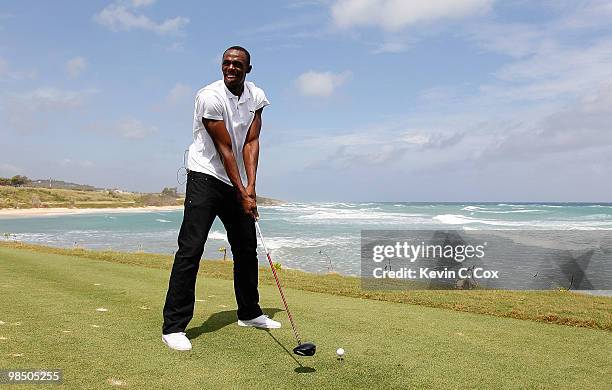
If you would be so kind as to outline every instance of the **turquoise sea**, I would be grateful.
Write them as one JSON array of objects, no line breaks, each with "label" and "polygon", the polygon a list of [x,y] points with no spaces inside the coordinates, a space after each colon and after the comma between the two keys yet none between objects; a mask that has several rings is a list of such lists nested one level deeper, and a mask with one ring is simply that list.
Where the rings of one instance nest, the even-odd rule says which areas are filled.
[{"label": "turquoise sea", "polygon": [[[327,272],[331,270],[344,274],[358,275],[360,271],[360,234],[362,229],[415,229],[500,230],[504,229],[585,230],[612,230],[612,203],[589,204],[583,203],[454,203],[349,203],[331,202],[327,203],[288,203],[281,206],[260,207],[261,225],[266,241],[274,260],[289,268],[296,268],[312,272]],[[110,213],[103,210],[96,214],[0,218],[0,239],[14,239],[27,242],[69,248],[76,246],[92,249],[147,252],[173,254],[177,248],[177,236],[182,218],[182,210],[165,211]],[[204,257],[212,259],[222,258],[219,248],[227,246],[225,231],[220,221],[216,220],[208,236]],[[265,256],[260,256],[260,262],[265,262]]]}]

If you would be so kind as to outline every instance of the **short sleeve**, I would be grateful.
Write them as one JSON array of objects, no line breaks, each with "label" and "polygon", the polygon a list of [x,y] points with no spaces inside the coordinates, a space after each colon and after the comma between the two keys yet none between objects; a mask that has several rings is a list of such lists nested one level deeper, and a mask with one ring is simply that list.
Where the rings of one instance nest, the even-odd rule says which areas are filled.
[{"label": "short sleeve", "polygon": [[264,107],[269,105],[270,103],[267,98],[263,90],[259,88],[258,89],[256,86],[254,96],[255,94],[255,109],[256,111]]},{"label": "short sleeve", "polygon": [[223,120],[223,104],[217,95],[212,91],[203,90],[196,96],[195,103],[195,107],[196,115],[200,118],[215,120]]}]

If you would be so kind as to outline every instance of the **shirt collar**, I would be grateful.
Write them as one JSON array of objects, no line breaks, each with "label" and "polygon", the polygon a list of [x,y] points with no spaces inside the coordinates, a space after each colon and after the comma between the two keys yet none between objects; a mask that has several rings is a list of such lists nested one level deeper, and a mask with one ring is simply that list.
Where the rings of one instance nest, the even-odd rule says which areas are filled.
[{"label": "shirt collar", "polygon": [[[246,100],[251,99],[251,95],[249,89],[246,84],[246,82],[245,81],[244,88],[243,93],[242,93],[238,101],[239,105],[240,103],[244,103]],[[238,97],[233,94],[227,87],[223,81],[223,85],[227,95],[229,99],[238,99]]]}]

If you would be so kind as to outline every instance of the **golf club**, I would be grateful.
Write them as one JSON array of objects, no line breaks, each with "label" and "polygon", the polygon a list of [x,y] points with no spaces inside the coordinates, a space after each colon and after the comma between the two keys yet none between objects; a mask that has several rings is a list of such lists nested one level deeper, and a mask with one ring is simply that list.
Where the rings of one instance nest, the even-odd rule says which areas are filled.
[{"label": "golf club", "polygon": [[266,246],[259,224],[256,218],[255,223],[256,229],[259,235],[265,252],[273,274],[285,308],[288,315],[293,332],[298,344],[293,350],[294,354],[302,356],[313,356],[316,351],[316,346],[312,343],[302,343],[298,332],[287,303],[275,268],[269,252]]}]

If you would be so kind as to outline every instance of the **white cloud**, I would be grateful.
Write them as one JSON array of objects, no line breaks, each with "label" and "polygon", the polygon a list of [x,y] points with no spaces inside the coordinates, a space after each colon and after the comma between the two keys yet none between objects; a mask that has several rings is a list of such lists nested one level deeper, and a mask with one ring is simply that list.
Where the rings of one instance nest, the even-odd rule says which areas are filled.
[{"label": "white cloud", "polygon": [[309,71],[300,75],[296,80],[296,84],[300,93],[306,96],[310,96],[327,97],[332,95],[336,89],[347,81],[352,75],[350,71],[346,71],[341,73],[336,74],[331,72],[321,72]]},{"label": "white cloud", "polygon": [[536,112],[536,106],[541,108],[540,119],[561,107],[570,108],[582,99],[585,94],[598,88],[612,78],[612,39],[609,19],[612,15],[612,5],[601,1],[587,1],[579,3],[569,2],[547,3],[548,18],[543,21],[533,22],[511,23],[492,21],[469,26],[458,33],[486,51],[503,54],[504,63],[491,73],[493,77],[477,87],[471,96],[464,95],[457,103],[465,110],[467,105],[472,106],[467,110],[482,110],[486,106],[491,116],[508,111],[508,105],[530,107]]},{"label": "white cloud", "polygon": [[488,11],[494,0],[432,0],[428,1],[408,0],[338,0],[331,7],[333,21],[335,25],[341,28],[348,28],[356,26],[377,26],[389,31],[397,31],[407,26],[419,23],[428,23],[444,19],[457,19]]},{"label": "white cloud", "polygon": [[[456,151],[465,140],[470,141],[466,132],[462,129],[449,128],[439,125],[431,124],[432,128],[421,128],[394,123],[385,125],[378,124],[348,131],[338,135],[336,130],[322,130],[316,134],[311,134],[305,139],[296,141],[295,139],[273,146],[280,148],[295,148],[299,150],[317,150],[316,155],[310,153],[304,164],[307,167],[323,167],[345,169],[386,164],[390,167],[396,167],[403,164],[407,155],[416,160],[410,166],[419,169],[436,160],[443,160],[460,159],[465,157]],[[299,159],[299,151],[293,157]]]},{"label": "white cloud", "polygon": [[0,81],[8,80],[15,81],[26,79],[32,79],[36,78],[37,72],[34,70],[15,70],[9,65],[8,61],[1,57],[0,58]]},{"label": "white cloud", "polygon": [[4,20],[11,19],[15,17],[15,15],[6,13],[0,13],[0,31],[3,30],[3,26],[1,22]]},{"label": "white cloud", "polygon": [[580,150],[606,148],[612,151],[612,134],[609,130],[609,125],[612,121],[612,78],[595,89],[587,92],[579,99],[570,103],[551,114],[534,123],[528,123],[518,127],[509,132],[499,134],[495,143],[490,146],[484,155],[488,159],[516,159],[541,157],[546,154],[569,153],[575,155]]},{"label": "white cloud", "polygon": [[455,99],[458,97],[458,90],[456,87],[448,86],[435,86],[426,89],[420,93],[419,98],[424,101],[430,102],[434,102],[447,101]]},{"label": "white cloud", "polygon": [[27,133],[40,128],[45,127],[39,115],[35,115],[32,113],[53,113],[72,111],[84,106],[88,98],[98,92],[95,90],[66,90],[50,87],[42,87],[26,93],[6,95],[2,101],[2,108],[4,111],[4,116],[8,122],[9,126],[18,132]]},{"label": "white cloud", "polygon": [[167,95],[166,99],[169,103],[174,104],[178,103],[191,96],[193,92],[191,87],[181,83],[176,83]]},{"label": "white cloud", "polygon": [[374,54],[389,53],[398,53],[405,52],[408,48],[409,47],[406,43],[397,41],[393,41],[391,42],[385,42],[373,51]]},{"label": "white cloud", "polygon": [[[501,26],[485,27],[472,35],[484,48],[509,55],[512,60],[499,68],[494,74],[496,81],[480,86],[482,101],[542,102],[565,101],[581,96],[587,91],[595,88],[612,77],[612,41],[607,37],[601,37],[584,40],[577,44],[565,38],[562,32],[557,30],[557,25],[549,26],[542,26],[538,29],[530,26]],[[486,31],[500,31],[496,36],[507,36],[510,30],[516,32],[517,41],[502,38],[490,39]]]},{"label": "white cloud", "polygon": [[137,8],[140,7],[144,7],[152,5],[157,0],[131,0],[130,3],[133,7]]},{"label": "white cloud", "polygon": [[[189,23],[189,19],[185,17],[176,17],[165,20],[161,22],[157,22],[144,15],[135,13],[128,6],[116,3],[107,6],[94,17],[95,21],[115,32],[122,31],[129,31],[136,29],[151,31],[161,35],[177,33],[180,33],[185,26]],[[134,1],[139,4],[134,6],[148,5],[153,2],[141,1]]]},{"label": "white cloud", "polygon": [[[573,5],[573,6],[564,18],[559,22],[559,27],[565,29],[581,29],[597,27],[609,27],[612,16],[612,3],[608,0],[592,0],[573,3],[569,3]],[[554,6],[556,2],[550,3]]]},{"label": "white cloud", "polygon": [[157,127],[144,124],[142,121],[135,119],[126,119],[119,122],[115,127],[118,134],[125,138],[132,139],[142,139],[152,135],[158,132]]},{"label": "white cloud", "polygon": [[320,0],[302,0],[298,1],[292,1],[285,5],[285,8],[294,9],[295,9],[314,6],[319,6],[324,1]]},{"label": "white cloud", "polygon": [[560,172],[569,167],[599,167],[603,162],[601,155],[612,155],[612,134],[609,130],[609,125],[612,121],[612,78],[595,89],[584,91],[582,96],[548,113],[540,112],[537,108],[523,112],[512,110],[509,115],[515,119],[484,113],[479,117],[452,118],[443,121],[435,118],[422,118],[423,128],[410,126],[406,128],[383,124],[338,135],[320,134],[298,144],[308,150],[319,149],[317,155],[322,157],[314,162],[311,166],[329,166],[341,169],[355,170],[370,165],[384,164],[390,168],[398,168],[411,171],[436,171],[463,170],[467,172],[471,170],[498,167],[502,164],[527,165],[552,164],[562,158],[564,167]]},{"label": "white cloud", "polygon": [[76,78],[80,76],[87,67],[87,61],[83,57],[77,56],[67,61],[65,65],[65,70],[70,78]]},{"label": "white cloud", "polygon": [[602,83],[601,87],[594,92],[585,94],[582,99],[579,106],[580,110],[586,113],[595,113],[608,112],[612,117],[612,79],[606,83]]},{"label": "white cloud", "polygon": [[[498,65],[476,80],[456,79],[452,85],[426,85],[407,114],[397,113],[369,128],[323,129],[290,149],[292,159],[303,160],[286,171],[293,175],[305,173],[316,167],[321,179],[335,182],[370,170],[377,179],[388,180],[394,173],[439,178],[441,182],[458,184],[457,178],[471,177],[491,197],[499,199],[538,198],[577,200],[601,199],[611,188],[605,174],[612,155],[612,35],[612,28],[600,18],[593,20],[598,10],[607,16],[612,7],[588,7],[589,11],[573,12],[579,6],[568,4],[563,12],[550,11],[546,19],[525,23],[498,23],[496,18],[484,23],[467,24],[452,32],[453,37],[463,37],[475,45],[474,58],[495,58]],[[378,36],[387,42],[403,42],[405,33],[383,33]],[[466,198],[481,197],[478,187],[471,188],[465,187]],[[436,191],[424,192],[424,196],[432,196]],[[286,141],[281,148],[291,148]]]},{"label": "white cloud", "polygon": [[30,92],[18,96],[21,101],[28,104],[29,111],[37,111],[44,110],[48,111],[53,110],[66,110],[78,108],[82,106],[88,96],[95,92],[93,91],[77,91],[65,90],[49,87],[47,88],[39,88]]},{"label": "white cloud", "polygon": [[165,50],[172,52],[182,52],[185,50],[185,46],[183,42],[174,42],[165,48],[167,49]]},{"label": "white cloud", "polygon": [[0,163],[0,175],[3,176],[11,176],[22,172],[24,171],[20,168],[12,164],[4,163]]},{"label": "white cloud", "polygon": [[78,161],[67,158],[64,159],[60,161],[60,165],[65,167],[68,166],[74,166],[84,168],[88,168],[93,166],[94,164],[93,162],[88,160]]},{"label": "white cloud", "polygon": [[527,56],[537,52],[542,46],[546,46],[548,42],[546,38],[546,34],[542,26],[534,26],[522,23],[506,23],[502,24],[498,23],[481,23],[469,29],[468,38],[474,41],[480,46],[487,50],[504,54],[509,56],[518,58]]},{"label": "white cloud", "polygon": [[8,62],[2,58],[0,56],[0,77],[1,77],[8,73]]},{"label": "white cloud", "polygon": [[606,71],[600,66],[604,64],[612,65],[612,42],[606,39],[590,45],[582,45],[578,47],[565,47],[557,43],[550,43],[539,50],[527,59],[504,66],[496,75],[503,80],[544,80],[552,78],[566,77],[572,74],[581,74],[588,73],[597,78],[601,78],[602,74],[611,74],[610,68],[606,66]]}]

